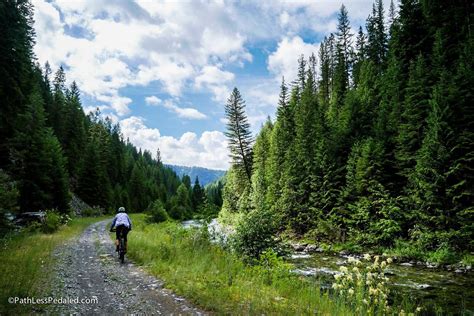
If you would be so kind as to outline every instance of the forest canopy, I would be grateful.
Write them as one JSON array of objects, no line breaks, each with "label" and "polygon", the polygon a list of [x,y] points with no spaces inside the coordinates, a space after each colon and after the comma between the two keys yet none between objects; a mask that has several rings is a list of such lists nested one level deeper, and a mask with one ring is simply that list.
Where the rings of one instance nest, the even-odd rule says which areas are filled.
[{"label": "forest canopy", "polygon": [[473,250],[474,216],[474,130],[472,5],[465,1],[427,1],[403,0],[397,9],[393,3],[388,10],[388,20],[382,0],[376,0],[364,26],[353,28],[349,21],[349,13],[343,4],[338,15],[337,31],[326,36],[321,44],[318,56],[298,56],[298,78],[290,84],[282,81],[276,119],[265,123],[253,143],[249,144],[243,98],[237,89],[233,91],[226,108],[229,123],[228,134],[233,162],[224,190],[222,218],[245,215],[240,231],[242,240],[254,240],[266,234],[261,245],[243,243],[242,248],[255,255],[255,247],[262,251],[271,244],[276,235],[286,233],[309,237],[318,242],[347,243],[364,247],[390,247],[410,243],[414,248],[425,251],[442,249],[452,251]]}]

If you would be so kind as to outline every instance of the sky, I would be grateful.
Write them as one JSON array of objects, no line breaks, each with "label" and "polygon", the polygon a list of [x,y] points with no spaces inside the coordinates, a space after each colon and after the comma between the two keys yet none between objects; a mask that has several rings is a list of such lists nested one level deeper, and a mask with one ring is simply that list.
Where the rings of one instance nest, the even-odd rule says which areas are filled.
[{"label": "sky", "polygon": [[[225,134],[225,105],[232,89],[237,86],[246,102],[246,110],[253,133],[256,134],[267,117],[274,118],[282,75],[288,83],[295,79],[298,57],[302,54],[307,56],[318,53],[320,42],[337,27],[337,15],[342,2],[333,0],[269,1],[235,1],[217,0],[213,1],[89,0],[33,0],[36,37],[35,53],[39,63],[49,62],[54,71],[61,65],[66,69],[67,84],[76,81],[81,91],[81,100],[86,114],[99,108],[103,115],[120,124],[123,136],[136,146],[155,154],[159,148],[163,163],[226,170],[230,163]],[[372,8],[372,0],[348,0],[344,3],[348,11],[353,32],[363,25]],[[383,1],[387,9],[390,1]]]}]

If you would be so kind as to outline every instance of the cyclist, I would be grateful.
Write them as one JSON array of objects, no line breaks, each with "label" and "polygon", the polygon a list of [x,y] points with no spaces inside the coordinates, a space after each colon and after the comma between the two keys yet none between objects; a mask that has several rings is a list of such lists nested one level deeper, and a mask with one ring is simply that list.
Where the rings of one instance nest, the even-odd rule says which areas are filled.
[{"label": "cyclist", "polygon": [[113,232],[115,227],[116,235],[116,242],[115,240],[116,247],[116,251],[120,250],[119,249],[119,238],[121,233],[123,234],[125,242],[125,253],[127,249],[127,236],[128,232],[132,229],[132,224],[130,219],[126,212],[125,208],[120,206],[115,217],[111,225],[110,231]]}]

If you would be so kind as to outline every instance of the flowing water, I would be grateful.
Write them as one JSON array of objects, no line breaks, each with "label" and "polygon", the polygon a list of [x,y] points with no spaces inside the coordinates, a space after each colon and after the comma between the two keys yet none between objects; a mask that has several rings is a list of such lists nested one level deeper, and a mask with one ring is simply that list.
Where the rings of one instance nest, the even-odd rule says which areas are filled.
[{"label": "flowing water", "polygon": [[[409,299],[415,306],[422,305],[429,314],[439,307],[443,310],[443,314],[458,314],[474,315],[474,272],[458,273],[441,269],[429,268],[424,265],[419,265],[407,263],[392,263],[386,273],[389,279],[388,283],[390,288],[392,300],[399,301],[404,297]],[[330,288],[334,279],[333,275],[339,272],[340,266],[348,265],[348,255],[330,255],[323,253],[309,254],[305,252],[296,252],[287,260],[295,266],[292,272],[319,280],[323,288]],[[211,237],[216,241],[226,241],[230,231],[223,228],[214,218],[208,226]],[[189,220],[182,223],[185,228],[202,227],[202,221]]]},{"label": "flowing water", "polygon": [[[417,305],[423,305],[427,311],[434,311],[437,307],[441,307],[444,314],[474,314],[474,274],[470,272],[468,273],[457,273],[440,269],[427,268],[426,266],[422,266],[392,263],[387,271],[388,281],[391,293],[391,298],[395,300],[399,300],[403,297],[408,297],[410,301]],[[295,253],[289,261],[295,265],[294,272],[300,274],[319,279],[324,287],[329,287],[334,280],[333,275],[337,273],[342,265],[347,265],[348,256],[333,256],[320,253],[310,255],[305,253]]]}]

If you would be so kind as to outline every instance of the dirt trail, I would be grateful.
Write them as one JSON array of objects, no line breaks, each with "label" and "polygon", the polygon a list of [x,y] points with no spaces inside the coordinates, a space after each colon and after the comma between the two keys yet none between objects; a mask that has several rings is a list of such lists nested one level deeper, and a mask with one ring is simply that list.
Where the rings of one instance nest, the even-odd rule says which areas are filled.
[{"label": "dirt trail", "polygon": [[50,314],[98,314],[103,315],[114,314],[179,315],[204,315],[204,312],[194,307],[184,299],[163,288],[163,283],[132,263],[126,257],[124,265],[119,263],[113,242],[110,238],[107,229],[108,221],[101,221],[88,227],[77,240],[71,241],[56,250],[55,255],[58,260],[55,273],[52,297],[57,298],[67,298],[92,299],[98,303],[61,304],[51,305]]}]

